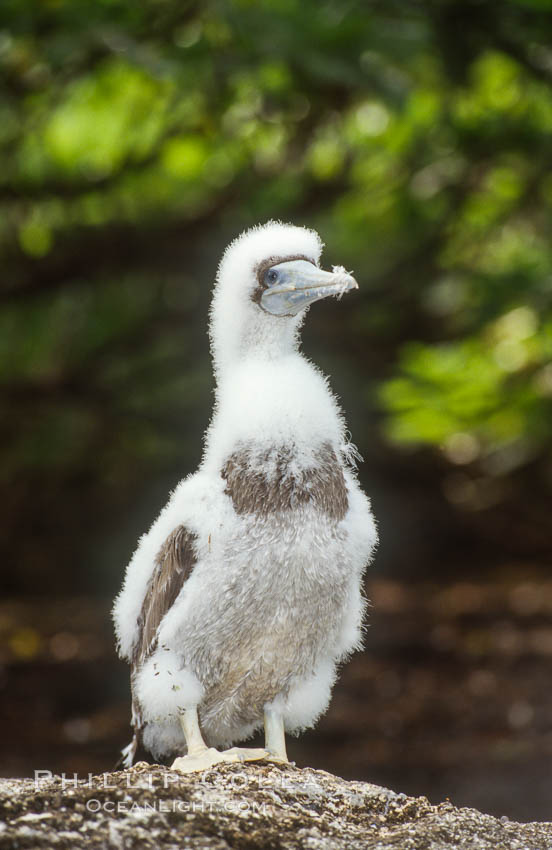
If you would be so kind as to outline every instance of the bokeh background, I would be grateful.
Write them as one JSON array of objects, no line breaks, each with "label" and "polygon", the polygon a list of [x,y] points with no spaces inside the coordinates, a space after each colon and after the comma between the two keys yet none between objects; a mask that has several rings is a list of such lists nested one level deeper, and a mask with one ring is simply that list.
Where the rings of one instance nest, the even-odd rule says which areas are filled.
[{"label": "bokeh background", "polygon": [[344,670],[329,712],[317,729],[290,743],[291,758],[308,765],[520,819],[550,819],[552,792],[552,597],[550,500],[552,487],[552,3],[547,0],[151,0],[3,0],[0,9],[0,417],[1,583],[0,713],[1,773],[30,776],[35,768],[84,773],[111,768],[128,737],[128,671],[116,658],[108,610],[138,536],[149,524],[178,480],[197,466],[211,406],[213,384],[206,333],[210,289],[222,250],[244,227],[275,217],[315,227],[326,242],[325,260],[355,270],[361,292],[313,307],[304,334],[304,349],[330,376],[364,460],[359,473],[379,519],[382,543],[366,582],[373,605],[365,648]]}]

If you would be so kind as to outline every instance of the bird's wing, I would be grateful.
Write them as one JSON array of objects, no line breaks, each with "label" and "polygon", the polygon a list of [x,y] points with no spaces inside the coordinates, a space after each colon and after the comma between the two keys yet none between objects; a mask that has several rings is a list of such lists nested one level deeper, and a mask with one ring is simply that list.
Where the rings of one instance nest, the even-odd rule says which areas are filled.
[{"label": "bird's wing", "polygon": [[147,587],[138,621],[138,636],[135,645],[132,660],[133,668],[139,668],[149,656],[156,646],[158,628],[163,618],[171,607],[191,573],[196,561],[194,543],[196,536],[181,524],[165,540],[155,559],[155,567]]},{"label": "bird's wing", "polygon": [[138,634],[131,661],[132,707],[132,725],[134,729],[134,739],[123,752],[125,766],[130,766],[140,740],[143,723],[139,703],[134,690],[134,679],[143,664],[156,648],[158,629],[164,616],[170,609],[190,575],[196,562],[196,554],[194,546],[196,535],[181,524],[167,537],[156,556],[154,569],[148,584],[138,619]]}]

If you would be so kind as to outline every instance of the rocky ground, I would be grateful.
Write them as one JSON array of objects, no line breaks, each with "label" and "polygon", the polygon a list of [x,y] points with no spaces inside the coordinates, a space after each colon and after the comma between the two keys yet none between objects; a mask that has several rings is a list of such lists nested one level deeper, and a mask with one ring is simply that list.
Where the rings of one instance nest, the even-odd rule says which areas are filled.
[{"label": "rocky ground", "polygon": [[262,763],[222,765],[199,774],[180,775],[167,768],[142,762],[129,770],[88,777],[51,776],[35,780],[0,779],[0,850],[52,848],[123,848],[157,848],[165,850],[187,847],[218,850],[233,848],[334,850],[359,848],[406,850],[435,850],[457,848],[472,850],[548,850],[552,845],[552,823],[521,824],[485,815],[473,809],[457,808],[448,802],[433,806],[424,798],[406,797],[372,784],[347,781],[322,771]]}]

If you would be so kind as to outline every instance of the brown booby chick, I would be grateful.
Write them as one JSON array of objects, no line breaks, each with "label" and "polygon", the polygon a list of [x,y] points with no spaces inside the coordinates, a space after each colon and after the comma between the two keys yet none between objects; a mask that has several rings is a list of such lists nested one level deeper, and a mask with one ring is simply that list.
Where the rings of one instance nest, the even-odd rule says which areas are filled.
[{"label": "brown booby chick", "polygon": [[[318,268],[322,245],[315,231],[271,221],[244,233],[228,247],[220,265],[212,303],[210,331],[216,379],[216,402],[199,471],[180,482],[157,520],[139,542],[113,610],[120,655],[131,663],[134,738],[123,754],[130,765],[139,739],[155,757],[186,753],[172,765],[183,771],[202,769],[218,762],[271,757],[286,760],[285,732],[296,734],[313,724],[327,707],[338,664],[360,645],[363,613],[362,575],[376,545],[376,531],[368,500],[360,489],[352,468],[355,450],[346,439],[344,418],[323,374],[299,352],[299,330],[310,303],[357,288],[354,278],[339,266],[328,272]],[[251,736],[264,723],[266,749],[219,749]]]}]

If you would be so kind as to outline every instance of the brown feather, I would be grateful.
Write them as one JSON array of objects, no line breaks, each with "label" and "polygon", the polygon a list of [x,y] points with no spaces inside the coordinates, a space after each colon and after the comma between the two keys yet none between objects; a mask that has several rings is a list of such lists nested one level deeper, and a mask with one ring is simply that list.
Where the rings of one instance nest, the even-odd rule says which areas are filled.
[{"label": "brown feather", "polygon": [[[329,443],[324,443],[315,455],[315,466],[298,472],[291,471],[292,452],[285,449],[272,450],[258,457],[246,448],[233,453],[222,468],[221,475],[227,481],[225,491],[231,497],[237,514],[255,513],[263,517],[277,511],[287,511],[309,502],[337,522],[343,519],[348,509],[348,496],[343,471],[335,452]],[[268,461],[273,466],[274,474],[267,475],[258,467]]]},{"label": "brown feather", "polygon": [[157,646],[157,634],[160,623],[175,601],[186,581],[191,574],[196,561],[194,545],[197,536],[180,524],[165,540],[155,559],[155,567],[147,588],[138,621],[138,639],[135,646],[131,663],[132,703],[132,722],[134,729],[136,743],[139,739],[142,723],[140,707],[134,691],[134,678],[140,668]]}]

